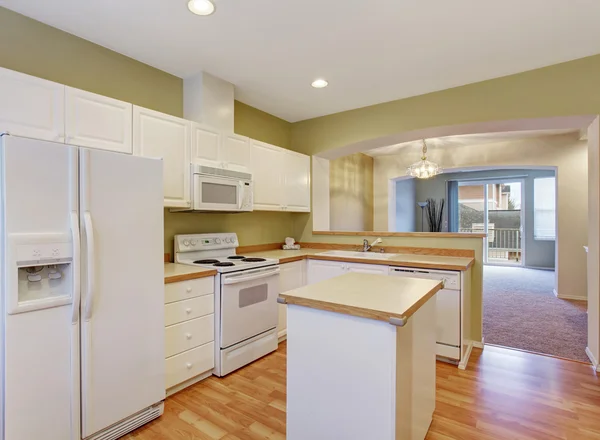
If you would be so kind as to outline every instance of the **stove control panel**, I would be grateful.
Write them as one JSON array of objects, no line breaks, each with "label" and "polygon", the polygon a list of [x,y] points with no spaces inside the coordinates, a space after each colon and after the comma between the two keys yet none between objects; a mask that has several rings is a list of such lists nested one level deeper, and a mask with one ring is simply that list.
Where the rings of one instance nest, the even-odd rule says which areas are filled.
[{"label": "stove control panel", "polygon": [[175,242],[175,252],[186,252],[206,250],[229,249],[234,249],[239,246],[239,242],[235,233],[221,233],[217,234],[205,234],[183,235],[176,235],[174,240]]}]

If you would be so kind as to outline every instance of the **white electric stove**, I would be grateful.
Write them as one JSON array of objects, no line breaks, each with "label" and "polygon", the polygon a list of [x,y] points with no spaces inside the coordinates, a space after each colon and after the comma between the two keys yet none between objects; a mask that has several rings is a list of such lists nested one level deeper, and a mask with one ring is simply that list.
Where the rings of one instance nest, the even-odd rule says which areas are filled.
[{"label": "white electric stove", "polygon": [[278,312],[277,297],[279,293],[279,260],[266,258],[246,257],[235,253],[239,244],[236,233],[220,233],[212,234],[175,235],[175,263],[214,269],[218,272],[215,280],[215,375],[223,376],[277,349],[277,334]]}]

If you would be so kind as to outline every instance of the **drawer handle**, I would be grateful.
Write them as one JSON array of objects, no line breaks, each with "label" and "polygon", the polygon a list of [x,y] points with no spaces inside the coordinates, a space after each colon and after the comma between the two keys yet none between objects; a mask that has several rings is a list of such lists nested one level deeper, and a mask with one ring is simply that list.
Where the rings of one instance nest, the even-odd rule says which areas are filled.
[{"label": "drawer handle", "polygon": [[192,334],[190,333],[186,333],[186,335],[185,335],[188,340],[190,340],[192,338]]},{"label": "drawer handle", "polygon": [[187,369],[191,369],[193,365],[192,363],[186,363],[186,367]]},{"label": "drawer handle", "polygon": [[191,287],[187,287],[186,290],[188,293],[192,292],[192,288]]},{"label": "drawer handle", "polygon": [[190,308],[188,308],[185,310],[187,314],[190,314],[192,311],[192,309]]}]

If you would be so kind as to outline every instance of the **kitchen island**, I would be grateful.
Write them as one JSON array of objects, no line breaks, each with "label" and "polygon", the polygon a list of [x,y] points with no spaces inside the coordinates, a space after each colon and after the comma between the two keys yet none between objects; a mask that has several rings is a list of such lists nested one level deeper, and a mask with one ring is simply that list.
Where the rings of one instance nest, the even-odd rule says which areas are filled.
[{"label": "kitchen island", "polygon": [[332,439],[357,440],[372,439],[423,440],[430,425],[435,407],[435,376],[436,348],[435,325],[435,294],[443,287],[440,281],[409,278],[398,278],[362,273],[350,273],[280,294],[279,302],[287,304],[287,440],[328,440]]}]

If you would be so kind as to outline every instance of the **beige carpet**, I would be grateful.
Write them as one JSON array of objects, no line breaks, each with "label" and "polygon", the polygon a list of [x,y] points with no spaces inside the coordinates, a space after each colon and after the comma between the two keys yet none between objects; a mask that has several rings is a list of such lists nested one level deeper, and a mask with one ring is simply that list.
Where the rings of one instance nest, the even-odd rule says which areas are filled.
[{"label": "beige carpet", "polygon": [[587,303],[583,301],[567,301],[556,298],[553,293],[555,273],[551,271],[506,267],[484,266],[484,313],[483,332],[486,343],[521,349],[580,361],[589,362],[585,350],[587,343]]}]

